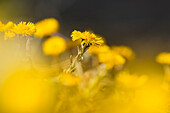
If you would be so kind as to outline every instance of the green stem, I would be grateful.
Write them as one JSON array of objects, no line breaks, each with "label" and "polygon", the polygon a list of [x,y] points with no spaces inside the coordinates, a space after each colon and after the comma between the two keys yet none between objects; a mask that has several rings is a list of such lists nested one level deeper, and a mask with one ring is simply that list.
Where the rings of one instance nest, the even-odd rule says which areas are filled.
[{"label": "green stem", "polygon": [[80,60],[85,52],[85,47],[84,45],[79,53],[78,51],[78,54],[73,61],[70,66],[66,71],[68,73],[69,73],[73,72],[75,68],[76,62]]}]

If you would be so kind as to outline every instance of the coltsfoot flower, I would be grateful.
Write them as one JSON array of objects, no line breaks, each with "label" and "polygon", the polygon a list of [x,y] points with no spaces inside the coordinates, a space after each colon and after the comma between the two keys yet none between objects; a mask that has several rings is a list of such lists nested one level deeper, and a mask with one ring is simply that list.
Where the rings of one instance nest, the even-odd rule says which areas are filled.
[{"label": "coltsfoot flower", "polygon": [[92,54],[97,55],[101,53],[106,53],[110,51],[110,47],[107,45],[102,45],[104,46],[95,47],[97,46],[92,46],[89,48],[89,52]]},{"label": "coltsfoot flower", "polygon": [[5,26],[4,24],[3,31],[7,31],[11,30],[14,26],[14,23],[11,21],[9,21]]},{"label": "coltsfoot flower", "polygon": [[106,69],[111,69],[115,66],[119,65],[123,65],[125,63],[125,59],[120,55],[113,51],[108,51],[110,52],[102,53],[98,54],[98,58],[99,62],[106,64]]},{"label": "coltsfoot flower", "polygon": [[49,36],[54,33],[58,31],[59,29],[59,22],[54,18],[48,18],[46,19],[45,19],[36,23],[36,27],[37,29],[34,35],[36,37],[43,38],[41,37]]},{"label": "coltsfoot flower", "polygon": [[99,46],[103,44],[104,42],[102,38],[103,37],[100,37],[96,35],[93,33],[91,33],[87,31],[81,33],[80,31],[74,30],[71,35],[73,41],[79,40],[80,39],[81,40],[81,44],[84,46],[88,47],[92,45],[95,46]]},{"label": "coltsfoot flower", "polygon": [[112,50],[119,54],[128,60],[133,59],[134,58],[134,54],[132,49],[130,47],[126,46],[112,46]]},{"label": "coltsfoot flower", "polygon": [[170,53],[167,52],[163,52],[157,55],[159,56],[156,57],[156,61],[161,64],[168,64],[169,66],[170,62]]},{"label": "coltsfoot flower", "polygon": [[36,32],[36,28],[34,24],[31,22],[27,22],[29,23],[23,22],[21,21],[20,23],[16,25],[16,23],[14,26],[12,30],[11,31],[15,33],[23,36],[27,36],[27,35],[31,36]]},{"label": "coltsfoot flower", "polygon": [[14,23],[11,21],[10,20],[7,24],[3,24],[0,20],[0,30],[1,32],[5,32],[10,30],[14,27]]},{"label": "coltsfoot flower", "polygon": [[55,37],[51,37],[44,41],[43,46],[43,51],[45,55],[48,55],[57,56],[66,50],[66,42],[63,38],[56,36]]}]

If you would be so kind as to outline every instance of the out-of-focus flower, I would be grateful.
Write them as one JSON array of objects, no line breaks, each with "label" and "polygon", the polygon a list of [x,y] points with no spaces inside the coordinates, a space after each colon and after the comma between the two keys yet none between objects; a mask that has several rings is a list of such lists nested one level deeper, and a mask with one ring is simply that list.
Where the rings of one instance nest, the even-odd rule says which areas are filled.
[{"label": "out-of-focus flower", "polygon": [[56,56],[60,54],[66,50],[66,42],[63,38],[56,36],[55,37],[51,37],[44,41],[43,46],[43,51],[45,55],[49,55]]},{"label": "out-of-focus flower", "polygon": [[119,85],[126,88],[138,88],[142,86],[143,84],[144,86],[144,82],[145,84],[147,80],[147,76],[145,75],[139,76],[134,74],[130,74],[130,73],[126,71],[123,71],[121,72],[117,75],[116,80],[118,84]]},{"label": "out-of-focus flower", "polygon": [[126,46],[114,46],[113,45],[112,50],[121,55],[125,58],[129,60],[134,58],[134,55],[133,51],[130,47]]},{"label": "out-of-focus flower", "polygon": [[73,41],[75,41],[81,39],[81,44],[88,47],[91,45],[95,46],[99,46],[103,44],[104,42],[102,38],[103,37],[100,37],[96,35],[93,33],[91,33],[87,31],[81,33],[80,31],[74,30],[71,35]]},{"label": "out-of-focus flower", "polygon": [[65,85],[69,86],[73,86],[78,85],[81,81],[81,77],[79,76],[73,75],[70,73],[61,73],[59,76],[59,81]]},{"label": "out-of-focus flower", "polygon": [[36,32],[36,28],[34,24],[31,22],[27,22],[29,23],[23,22],[21,21],[20,23],[16,25],[16,23],[14,26],[12,30],[11,31],[15,32],[15,33],[23,36],[27,36],[27,35],[31,36]]},{"label": "out-of-focus flower", "polygon": [[12,29],[14,27],[14,23],[11,21],[9,21],[5,26],[4,24],[3,31],[7,31]]},{"label": "out-of-focus flower", "polygon": [[170,53],[166,52],[163,52],[157,55],[159,56],[156,57],[156,61],[161,64],[170,64]]},{"label": "out-of-focus flower", "polygon": [[10,31],[9,31],[5,32],[4,40],[5,39],[6,41],[9,37],[9,39],[15,37],[15,33]]},{"label": "out-of-focus flower", "polygon": [[110,51],[110,47],[107,45],[102,45],[104,46],[95,47],[97,46],[92,46],[89,48],[89,52],[92,54],[97,55],[101,53],[106,53]]},{"label": "out-of-focus flower", "polygon": [[98,54],[98,58],[99,62],[104,63],[106,64],[106,68],[109,69],[111,69],[115,66],[119,65],[123,65],[125,63],[125,59],[120,55],[113,51],[110,51],[106,53],[102,53]]},{"label": "out-of-focus flower", "polygon": [[58,31],[59,29],[59,22],[54,18],[48,18],[46,19],[45,19],[36,23],[36,26],[37,30],[34,35],[37,37],[41,38],[45,36],[49,36],[54,33]]}]

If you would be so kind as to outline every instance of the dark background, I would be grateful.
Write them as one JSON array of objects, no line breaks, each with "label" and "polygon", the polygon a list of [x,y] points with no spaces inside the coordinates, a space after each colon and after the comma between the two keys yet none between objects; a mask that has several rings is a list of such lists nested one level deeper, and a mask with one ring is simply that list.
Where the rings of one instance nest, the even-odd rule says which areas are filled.
[{"label": "dark background", "polygon": [[112,45],[110,44],[121,45],[127,45],[132,47],[137,54],[138,57],[155,57],[159,52],[164,51],[170,51],[170,31],[169,33],[170,27],[170,1],[162,0],[157,1],[155,0],[0,0],[0,19],[5,22],[10,20],[15,21],[31,21],[36,22],[42,19],[49,17],[54,17],[58,19],[61,25],[60,32],[66,36],[69,36],[73,29],[84,30],[91,30],[96,33],[101,35],[107,39],[107,44]]}]

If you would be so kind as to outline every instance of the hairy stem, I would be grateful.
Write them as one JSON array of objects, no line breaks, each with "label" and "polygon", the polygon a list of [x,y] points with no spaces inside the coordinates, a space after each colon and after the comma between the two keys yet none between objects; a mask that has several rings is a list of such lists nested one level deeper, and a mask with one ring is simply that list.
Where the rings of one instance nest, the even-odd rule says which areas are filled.
[{"label": "hairy stem", "polygon": [[76,64],[76,62],[81,60],[82,57],[85,52],[85,46],[83,46],[80,52],[79,50],[78,53],[74,60],[73,61],[70,66],[66,71],[66,72],[70,73],[74,71]]}]

